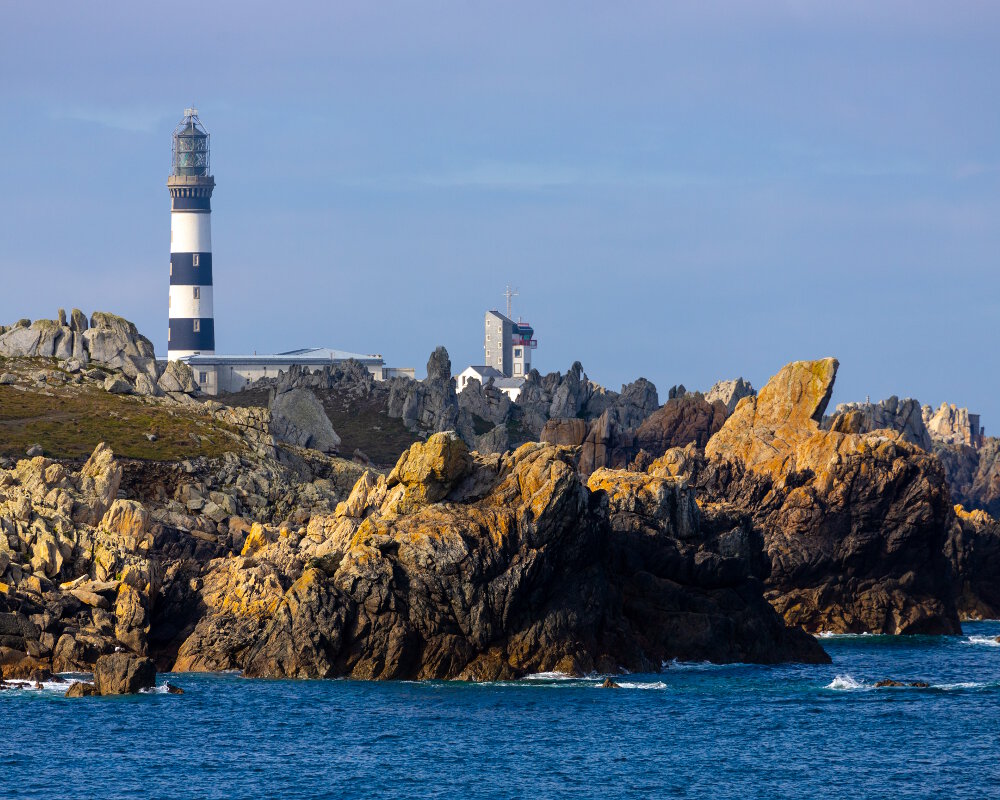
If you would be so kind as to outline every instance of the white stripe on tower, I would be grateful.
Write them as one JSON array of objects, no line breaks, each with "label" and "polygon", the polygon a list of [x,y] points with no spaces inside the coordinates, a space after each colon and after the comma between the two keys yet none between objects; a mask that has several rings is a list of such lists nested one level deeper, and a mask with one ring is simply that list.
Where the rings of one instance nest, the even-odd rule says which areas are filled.
[{"label": "white stripe on tower", "polygon": [[211,198],[215,183],[210,173],[209,151],[209,135],[199,121],[196,109],[186,109],[184,118],[174,131],[172,169],[167,183],[172,202],[171,224],[168,359],[172,360],[198,354],[214,353],[215,348],[212,279]]}]

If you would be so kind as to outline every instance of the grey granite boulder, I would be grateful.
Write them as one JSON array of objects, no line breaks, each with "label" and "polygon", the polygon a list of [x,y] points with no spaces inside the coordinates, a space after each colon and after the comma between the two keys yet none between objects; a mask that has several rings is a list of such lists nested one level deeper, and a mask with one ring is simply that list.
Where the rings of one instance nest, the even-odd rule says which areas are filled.
[{"label": "grey granite boulder", "polygon": [[195,394],[198,390],[198,386],[195,381],[191,367],[183,362],[175,360],[168,362],[158,381],[159,388],[166,392],[180,392],[188,394]]},{"label": "grey granite boulder", "polygon": [[341,441],[323,407],[313,391],[303,388],[298,388],[274,394],[270,401],[271,421],[271,432],[278,440],[328,453],[338,452]]}]

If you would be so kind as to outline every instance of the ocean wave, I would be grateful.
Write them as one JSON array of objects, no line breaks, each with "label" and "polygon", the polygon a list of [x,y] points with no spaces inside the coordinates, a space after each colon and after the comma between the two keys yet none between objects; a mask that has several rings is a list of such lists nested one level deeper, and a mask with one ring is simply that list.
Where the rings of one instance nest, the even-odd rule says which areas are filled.
[{"label": "ocean wave", "polygon": [[160,685],[148,688],[142,689],[140,691],[141,694],[169,694],[169,685],[165,683]]},{"label": "ocean wave", "polygon": [[64,695],[68,689],[76,679],[61,679],[55,678],[43,681],[39,684],[34,681],[23,679],[6,679],[5,683],[16,691],[41,692]]},{"label": "ocean wave", "polygon": [[524,676],[522,680],[527,681],[567,681],[578,680],[580,679],[570,674],[559,672],[544,672],[536,673]]},{"label": "ocean wave", "polygon": [[995,636],[973,635],[966,638],[965,643],[972,645],[977,645],[993,647],[1000,647],[1000,643]]},{"label": "ocean wave", "polygon": [[866,690],[874,688],[873,685],[864,683],[856,680],[851,675],[838,675],[828,684],[824,688],[833,690],[844,691],[851,691]]},{"label": "ocean wave", "polygon": [[[661,681],[647,683],[639,682],[624,681],[622,682],[618,682],[618,686],[623,689],[652,690],[664,690],[669,688],[667,684]],[[599,689],[602,684],[596,684]]]},{"label": "ocean wave", "polygon": [[823,631],[814,635],[814,638],[823,639],[852,639],[857,638],[872,637],[876,635],[869,632],[857,633],[841,633],[829,631]]}]

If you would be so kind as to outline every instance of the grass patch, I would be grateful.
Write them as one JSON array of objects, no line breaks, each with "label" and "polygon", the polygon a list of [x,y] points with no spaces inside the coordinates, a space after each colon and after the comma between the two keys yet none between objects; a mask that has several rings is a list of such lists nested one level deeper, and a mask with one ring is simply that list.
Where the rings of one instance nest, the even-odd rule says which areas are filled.
[{"label": "grass patch", "polygon": [[[106,442],[119,457],[158,461],[175,461],[199,456],[216,457],[225,452],[239,449],[241,443],[227,426],[182,407],[171,407],[149,404],[135,397],[108,394],[96,386],[67,385],[39,390],[0,386],[0,456],[23,457],[29,445],[39,444],[48,458],[79,459],[88,457],[99,442]],[[154,434],[158,441],[150,442],[145,434]]]}]

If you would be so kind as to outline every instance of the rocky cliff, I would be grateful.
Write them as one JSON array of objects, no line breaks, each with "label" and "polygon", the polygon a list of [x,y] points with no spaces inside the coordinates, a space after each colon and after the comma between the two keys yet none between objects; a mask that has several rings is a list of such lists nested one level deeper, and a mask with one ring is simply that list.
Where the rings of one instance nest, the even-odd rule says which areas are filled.
[{"label": "rocky cliff", "polygon": [[855,434],[821,430],[819,424],[831,394],[838,364],[834,359],[789,364],[767,383],[756,399],[744,400],[706,447],[704,465],[692,461],[697,484],[708,500],[721,502],[750,514],[764,536],[771,563],[767,597],[788,622],[814,632],[947,633],[959,631],[953,598],[950,567],[943,553],[953,511],[940,462],[893,431]]},{"label": "rocky cliff", "polygon": [[262,533],[241,555],[218,564],[205,579],[206,614],[180,649],[174,669],[240,668],[250,675],[308,677],[503,679],[551,669],[575,674],[626,669],[657,670],[671,658],[705,658],[720,661],[824,660],[813,639],[786,627],[763,600],[755,572],[760,562],[760,542],[737,521],[702,523],[693,495],[683,480],[611,471],[595,472],[588,487],[581,482],[568,450],[531,443],[506,456],[478,456],[453,434],[438,434],[408,450],[388,477],[365,476],[333,516],[311,518],[306,535],[298,540]]}]

